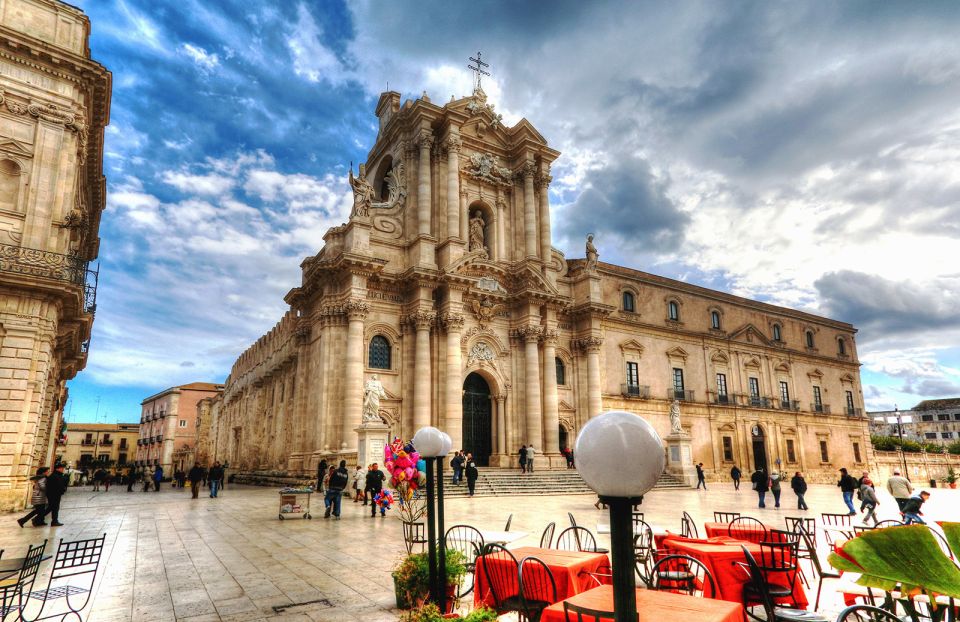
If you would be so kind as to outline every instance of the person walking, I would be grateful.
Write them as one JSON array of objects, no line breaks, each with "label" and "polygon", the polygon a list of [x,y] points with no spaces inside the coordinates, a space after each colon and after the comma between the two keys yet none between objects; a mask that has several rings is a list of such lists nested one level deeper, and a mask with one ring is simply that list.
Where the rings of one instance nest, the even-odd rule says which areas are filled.
[{"label": "person walking", "polygon": [[758,508],[765,508],[765,498],[766,494],[769,489],[769,479],[764,468],[759,468],[751,475],[751,481],[753,485],[753,489],[757,492],[759,500]]},{"label": "person walking", "polygon": [[160,491],[161,484],[163,477],[163,469],[161,465],[157,465],[153,473],[154,487],[156,492]]},{"label": "person walking", "polygon": [[773,495],[775,502],[775,508],[780,508],[781,482],[781,475],[777,470],[770,474],[770,491]]},{"label": "person walking", "polygon": [[347,488],[349,482],[350,476],[346,468],[346,460],[341,460],[338,467],[331,475],[328,482],[328,488],[324,502],[326,508],[324,518],[329,518],[332,512],[336,520],[340,520],[341,506],[341,499],[343,491]]},{"label": "person walking", "polygon": [[532,443],[527,448],[527,473],[532,473],[534,470],[534,462],[536,451]]},{"label": "person walking", "polygon": [[730,474],[734,484],[736,492],[739,491],[740,485],[740,481],[742,476],[742,472],[735,464],[731,469]]},{"label": "person walking", "polygon": [[526,445],[522,445],[519,451],[519,461],[522,473],[526,473],[527,457],[528,449],[527,451]]},{"label": "person walking", "polygon": [[178,470],[174,475],[174,479],[178,488],[184,488],[188,479],[187,473],[182,470]]},{"label": "person walking", "polygon": [[135,477],[135,472],[133,467],[129,467],[126,474],[127,486],[127,492],[132,492],[134,483],[136,478]]},{"label": "person walking", "polygon": [[93,474],[93,485],[92,492],[96,492],[100,491],[100,487],[102,483],[103,479],[104,472],[102,468],[97,468]]},{"label": "person walking", "polygon": [[926,524],[922,517],[922,513],[920,509],[925,501],[929,500],[930,493],[926,491],[922,491],[910,497],[904,504],[902,511],[905,519],[904,524],[908,525],[916,523],[921,524]]},{"label": "person walking", "polygon": [[893,476],[888,479],[886,486],[888,491],[895,500],[900,511],[903,512],[904,505],[911,496],[913,492],[913,488],[909,480],[902,476],[900,470],[893,470]]},{"label": "person walking", "polygon": [[354,492],[354,503],[358,503],[362,500],[364,505],[366,505],[365,477],[366,475],[361,465],[357,465],[352,478],[352,488]]},{"label": "person walking", "polygon": [[31,478],[33,482],[31,500],[33,507],[31,511],[25,516],[17,520],[18,524],[22,529],[28,520],[32,520],[32,524],[36,527],[46,525],[44,519],[47,504],[46,487],[47,476],[49,471],[48,467],[38,467],[36,475]]},{"label": "person walking", "polygon": [[853,498],[854,494],[857,489],[857,480],[849,474],[846,468],[840,468],[841,478],[836,484],[841,490],[844,502],[847,506],[849,511],[848,516],[855,516],[857,513],[853,505]]},{"label": "person walking", "polygon": [[463,450],[459,450],[450,463],[453,472],[452,481],[453,485],[459,485],[463,478],[463,472],[465,460]]},{"label": "person walking", "polygon": [[103,482],[105,490],[105,492],[109,492],[110,487],[113,482],[114,475],[110,469],[105,469],[104,472]]},{"label": "person walking", "polygon": [[809,509],[805,501],[804,496],[807,490],[807,484],[801,472],[796,472],[791,481],[791,488],[797,496],[798,510],[807,510]]},{"label": "person walking", "polygon": [[705,492],[707,489],[705,481],[705,476],[703,468],[703,462],[696,464],[697,486],[698,491],[702,485]]},{"label": "person walking", "polygon": [[318,493],[324,492],[324,483],[327,477],[328,473],[328,465],[326,459],[322,459],[318,467],[317,474],[317,485],[316,489]]},{"label": "person walking", "polygon": [[64,473],[65,464],[61,463],[56,463],[53,472],[47,478],[45,489],[47,498],[46,514],[51,514],[51,526],[63,526],[59,519],[59,512],[61,499],[68,489],[69,480],[68,476]]},{"label": "person walking", "polygon": [[215,461],[208,474],[209,494],[209,498],[218,498],[219,491],[221,486],[224,475],[224,470],[219,461]]},{"label": "person walking", "polygon": [[880,522],[876,515],[876,507],[880,504],[876,495],[872,480],[867,476],[863,476],[860,488],[862,503],[863,508],[867,510],[863,520],[865,525],[872,518],[875,526]]},{"label": "person walking", "polygon": [[151,489],[152,476],[146,469],[142,469],[139,476],[143,483],[142,492],[147,492]]},{"label": "person walking", "polygon": [[[385,479],[384,473],[378,469],[378,463],[374,463],[370,469],[366,474],[364,487],[366,492],[370,495],[371,517],[376,517],[377,504],[375,501],[376,496],[382,491],[383,483]],[[385,516],[386,507],[381,505],[381,517]]]},{"label": "person walking", "polygon": [[478,469],[473,457],[472,453],[467,453],[465,460],[465,468],[468,491],[470,497],[474,496],[476,483],[479,474]]},{"label": "person walking", "polygon": [[202,483],[204,472],[203,468],[199,464],[197,461],[190,470],[188,474],[188,478],[191,486],[191,497],[197,500]]}]

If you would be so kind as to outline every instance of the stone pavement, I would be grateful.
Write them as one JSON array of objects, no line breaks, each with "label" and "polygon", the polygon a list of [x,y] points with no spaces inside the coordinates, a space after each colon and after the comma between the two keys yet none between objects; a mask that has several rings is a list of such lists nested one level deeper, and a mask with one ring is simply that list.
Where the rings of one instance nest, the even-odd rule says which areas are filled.
[{"label": "stone pavement", "polygon": [[[65,498],[61,518],[65,527],[18,528],[13,514],[0,521],[0,544],[7,556],[20,555],[27,545],[49,537],[48,551],[54,551],[59,538],[72,539],[108,534],[104,565],[88,621],[101,622],[296,620],[301,621],[396,621],[391,569],[404,553],[400,523],[394,516],[369,518],[369,510],[351,502],[345,503],[342,521],[323,520],[322,499],[313,498],[314,520],[278,520],[278,493],[273,489],[231,486],[217,499],[191,499],[189,491],[165,487],[160,493],[126,492],[124,487],[114,487],[109,493],[73,488]],[[594,497],[587,495],[451,499],[446,505],[446,526],[464,522],[491,531],[502,529],[509,514],[513,514],[511,530],[530,534],[510,546],[536,545],[547,522],[556,521],[558,532],[568,524],[567,512],[572,512],[579,523],[595,531],[597,522],[608,523],[608,513],[593,508]],[[681,510],[686,510],[701,524],[716,510],[742,511],[779,526],[783,516],[797,515],[793,493],[785,490],[781,509],[756,510],[756,496],[748,485],[735,493],[730,484],[711,484],[709,492],[690,490],[658,490],[648,494],[642,507],[648,521],[655,526],[679,531]],[[812,485],[807,497],[811,516],[844,510],[838,488]],[[937,489],[926,510],[929,519],[958,519],[960,492]],[[880,518],[895,518],[895,503],[882,492]],[[322,599],[328,602],[297,606],[276,614],[271,607]],[[598,536],[600,546],[608,544],[608,536]],[[828,610],[839,610],[839,603],[829,602]]]}]

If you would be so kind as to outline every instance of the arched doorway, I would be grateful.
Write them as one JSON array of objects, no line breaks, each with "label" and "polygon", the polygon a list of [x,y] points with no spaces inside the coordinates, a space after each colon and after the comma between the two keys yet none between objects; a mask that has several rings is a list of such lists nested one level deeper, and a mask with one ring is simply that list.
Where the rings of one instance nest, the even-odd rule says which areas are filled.
[{"label": "arched doorway", "polygon": [[563,425],[559,425],[559,447],[561,450],[567,448],[569,441],[568,434],[566,429]]},{"label": "arched doorway", "polygon": [[755,424],[751,430],[753,448],[754,466],[754,470],[761,469],[768,470],[767,458],[765,442],[765,436],[763,428],[759,425]]},{"label": "arched doorway", "polygon": [[479,374],[474,372],[468,375],[464,382],[462,404],[463,411],[462,448],[466,452],[472,453],[478,466],[488,466],[492,447],[491,422],[492,417],[491,394],[487,381]]}]

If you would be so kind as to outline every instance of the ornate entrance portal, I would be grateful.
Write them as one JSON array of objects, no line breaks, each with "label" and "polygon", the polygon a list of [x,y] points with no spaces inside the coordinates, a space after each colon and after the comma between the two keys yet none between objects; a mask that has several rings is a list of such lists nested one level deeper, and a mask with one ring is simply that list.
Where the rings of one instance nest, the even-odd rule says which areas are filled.
[{"label": "ornate entrance portal", "polygon": [[767,467],[767,461],[764,430],[760,425],[754,425],[751,430],[753,445],[754,465],[755,469],[763,469],[768,472]]},{"label": "ornate entrance portal", "polygon": [[491,416],[492,411],[489,385],[483,377],[476,373],[472,373],[464,380],[462,401],[463,415],[463,426],[462,435],[464,451],[472,453],[478,466],[488,466],[490,453],[492,453]]}]

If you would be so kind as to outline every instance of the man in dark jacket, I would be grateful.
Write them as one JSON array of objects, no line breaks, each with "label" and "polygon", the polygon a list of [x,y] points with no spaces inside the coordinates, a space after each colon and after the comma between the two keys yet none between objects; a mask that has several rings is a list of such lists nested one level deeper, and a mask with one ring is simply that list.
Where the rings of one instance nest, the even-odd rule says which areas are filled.
[{"label": "man in dark jacket", "polygon": [[757,493],[759,498],[759,508],[765,508],[765,497],[766,493],[769,489],[769,479],[765,469],[759,468],[752,474],[751,479],[754,489]]},{"label": "man in dark jacket", "polygon": [[[374,463],[371,469],[366,473],[365,480],[365,492],[370,494],[371,517],[375,517],[377,505],[374,499],[381,491],[385,477],[383,472],[379,470],[377,463]],[[386,509],[381,506],[381,516],[385,516]]]},{"label": "man in dark jacket", "polygon": [[798,498],[798,510],[809,510],[805,502],[804,496],[807,490],[807,484],[801,472],[796,472],[791,481],[791,487],[797,496]]},{"label": "man in dark jacket", "polygon": [[478,471],[476,463],[473,457],[472,453],[468,453],[465,460],[466,479],[468,486],[469,496],[474,496],[476,482],[478,478]]},{"label": "man in dark jacket", "polygon": [[844,502],[848,508],[850,516],[855,516],[857,513],[853,505],[853,496],[858,487],[857,479],[848,474],[847,468],[840,468],[841,477],[837,484],[841,489]]},{"label": "man in dark jacket", "polygon": [[317,475],[317,481],[316,490],[318,494],[324,492],[323,482],[325,477],[326,477],[328,466],[326,459],[323,459],[318,466]]},{"label": "man in dark jacket", "polygon": [[526,473],[527,457],[527,450],[526,445],[522,445],[521,449],[519,451],[519,461],[522,473]]},{"label": "man in dark jacket", "polygon": [[340,520],[341,502],[342,494],[349,482],[349,474],[346,468],[346,460],[341,460],[338,468],[331,476],[328,483],[328,490],[326,494],[324,502],[326,507],[324,518],[329,518],[332,512],[336,520]]},{"label": "man in dark jacket", "polygon": [[463,452],[461,449],[450,462],[453,473],[452,481],[453,485],[459,485],[463,478],[463,471],[465,460]]},{"label": "man in dark jacket", "polygon": [[209,469],[208,478],[208,484],[210,492],[210,498],[217,498],[224,476],[224,470],[219,461],[215,461],[214,465]]},{"label": "man in dark jacket", "polygon": [[730,474],[735,486],[735,490],[739,491],[740,482],[742,475],[741,471],[736,465],[732,467]]},{"label": "man in dark jacket", "polygon": [[52,515],[52,519],[51,526],[63,526],[59,521],[59,512],[61,499],[67,490],[68,486],[68,479],[64,472],[65,464],[59,463],[54,466],[54,472],[47,477],[46,486],[46,493],[48,502],[46,512]]},{"label": "man in dark jacket", "polygon": [[698,482],[697,486],[698,491],[702,485],[704,490],[707,490],[705,479],[705,474],[703,468],[703,463],[698,463],[696,466],[696,473]]},{"label": "man in dark jacket", "polygon": [[194,465],[189,471],[188,476],[191,486],[192,499],[197,499],[204,474],[204,470],[196,461]]}]

